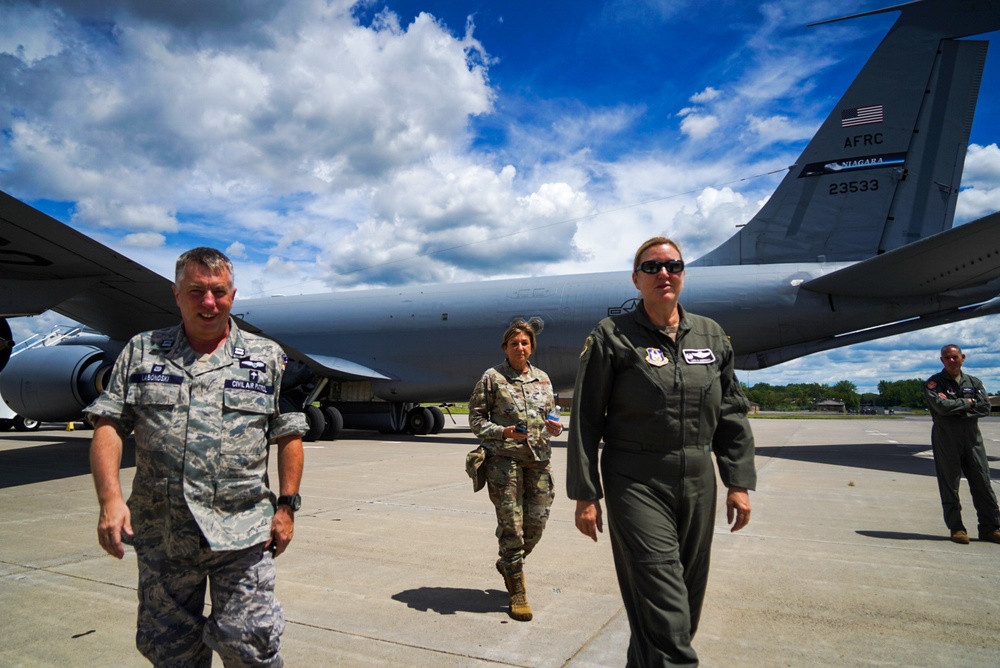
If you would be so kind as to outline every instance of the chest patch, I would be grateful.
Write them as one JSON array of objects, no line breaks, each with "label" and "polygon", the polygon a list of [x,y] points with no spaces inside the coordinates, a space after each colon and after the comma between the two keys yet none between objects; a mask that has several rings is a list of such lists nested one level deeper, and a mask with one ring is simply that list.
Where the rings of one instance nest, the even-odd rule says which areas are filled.
[{"label": "chest patch", "polygon": [[684,359],[687,364],[695,364],[706,365],[714,363],[716,360],[714,353],[711,349],[683,349],[682,352]]},{"label": "chest patch", "polygon": [[129,380],[132,383],[147,383],[182,384],[184,377],[165,373],[165,367],[161,364],[155,364],[149,372],[135,372],[130,375]]},{"label": "chest patch", "polygon": [[268,385],[257,382],[256,372],[253,372],[250,380],[236,379],[229,379],[225,381],[225,387],[233,389],[250,391],[268,395],[273,394],[274,390],[273,385]]},{"label": "chest patch", "polygon": [[660,367],[667,365],[669,361],[662,349],[658,348],[650,347],[646,349],[646,360],[651,366]]}]

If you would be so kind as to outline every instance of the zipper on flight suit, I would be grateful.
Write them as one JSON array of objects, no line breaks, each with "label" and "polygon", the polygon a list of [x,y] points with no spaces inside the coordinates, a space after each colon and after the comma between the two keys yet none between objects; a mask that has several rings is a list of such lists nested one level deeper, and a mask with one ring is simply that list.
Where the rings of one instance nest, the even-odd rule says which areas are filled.
[{"label": "zipper on flight suit", "polygon": [[683,423],[684,419],[686,402],[686,388],[682,381],[682,376],[677,353],[680,349],[681,331],[678,327],[676,342],[661,331],[657,331],[657,336],[662,339],[661,347],[667,354],[673,367],[675,385],[679,387],[680,403],[680,410],[679,415],[681,422],[679,431],[680,435],[680,477],[682,481],[686,473],[686,455],[685,451],[686,441],[686,430]]}]

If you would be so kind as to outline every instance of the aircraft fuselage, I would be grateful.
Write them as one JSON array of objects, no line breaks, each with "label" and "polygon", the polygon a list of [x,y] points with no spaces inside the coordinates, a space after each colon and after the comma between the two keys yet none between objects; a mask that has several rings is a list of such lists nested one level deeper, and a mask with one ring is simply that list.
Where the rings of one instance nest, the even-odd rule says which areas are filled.
[{"label": "aircraft fuselage", "polygon": [[[540,320],[544,324],[533,361],[548,373],[559,390],[573,388],[578,354],[588,333],[602,317],[635,309],[639,299],[628,272],[600,273],[335,293],[238,301],[233,312],[277,339],[311,356],[338,356],[389,378],[372,382],[374,395],[390,401],[465,400],[482,371],[504,359],[499,346],[503,331],[516,318]],[[800,284],[846,265],[842,264],[783,264],[748,266],[690,267],[680,302],[690,311],[716,319],[730,335],[739,368],[760,368],[770,363],[757,355],[767,350],[826,339],[835,335],[982,301],[997,293],[997,286],[949,299],[943,296],[888,300],[881,298],[834,298],[802,289]]]}]

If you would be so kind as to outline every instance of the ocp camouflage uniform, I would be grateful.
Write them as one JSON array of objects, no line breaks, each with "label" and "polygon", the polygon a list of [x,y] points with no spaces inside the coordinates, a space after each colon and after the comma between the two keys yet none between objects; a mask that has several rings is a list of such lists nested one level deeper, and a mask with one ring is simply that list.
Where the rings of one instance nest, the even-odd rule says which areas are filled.
[{"label": "ocp camouflage uniform", "polygon": [[[508,574],[520,572],[524,559],[535,547],[542,535],[554,497],[550,465],[551,449],[545,418],[556,407],[551,383],[546,373],[529,364],[526,375],[520,374],[506,361],[486,371],[475,387],[469,402],[469,424],[474,434],[482,440],[488,454],[484,463],[490,498],[495,506],[498,524],[496,532],[499,543],[498,569]],[[526,442],[502,437],[504,427],[515,425],[520,421],[525,421],[529,436]]]},{"label": "ocp camouflage uniform", "polygon": [[1000,529],[1000,513],[997,500],[992,488],[988,461],[977,419],[990,415],[990,406],[984,386],[978,379],[964,373],[954,380],[945,369],[925,382],[925,400],[932,414],[933,424],[931,436],[934,459],[945,523],[950,531],[966,531],[962,518],[959,486],[961,475],[965,474],[976,510],[980,535]]},{"label": "ocp camouflage uniform", "polygon": [[[285,436],[305,433],[306,423],[301,413],[279,415],[278,396],[285,359],[279,346],[268,340],[239,330],[231,319],[229,339],[212,354],[203,356],[191,349],[181,325],[136,335],[119,355],[106,391],[85,410],[92,424],[102,417],[115,421],[122,438],[135,431],[136,471],[128,503],[139,567],[139,602],[137,647],[156,666],[211,666],[213,648],[227,665],[281,666],[280,637],[284,624],[282,610],[274,596],[275,571],[272,556],[261,547],[269,539],[275,499],[267,480],[268,445]],[[206,619],[203,615],[206,578],[211,578],[212,614]]]}]

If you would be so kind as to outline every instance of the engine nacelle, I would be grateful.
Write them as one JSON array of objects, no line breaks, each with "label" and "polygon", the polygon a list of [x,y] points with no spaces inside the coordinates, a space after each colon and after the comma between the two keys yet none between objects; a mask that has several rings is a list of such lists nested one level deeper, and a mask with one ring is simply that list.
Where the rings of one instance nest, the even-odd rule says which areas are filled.
[{"label": "engine nacelle", "polygon": [[0,377],[0,394],[6,404],[20,416],[41,421],[65,422],[78,420],[83,409],[99,396],[116,358],[100,348],[90,345],[58,345],[30,349],[11,357]]},{"label": "engine nacelle", "polygon": [[6,319],[0,318],[0,371],[4,368],[11,356],[12,349],[14,345],[11,329]]}]

